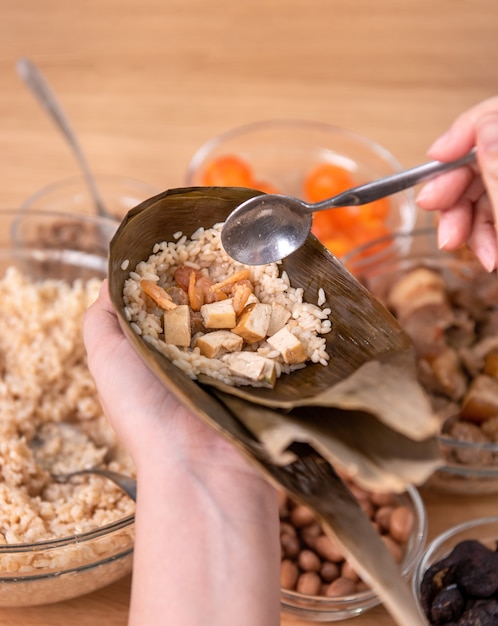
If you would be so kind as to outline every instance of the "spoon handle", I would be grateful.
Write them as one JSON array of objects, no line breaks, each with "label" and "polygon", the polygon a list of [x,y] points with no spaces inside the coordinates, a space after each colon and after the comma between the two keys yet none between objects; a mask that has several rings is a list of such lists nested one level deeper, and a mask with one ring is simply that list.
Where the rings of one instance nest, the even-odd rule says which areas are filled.
[{"label": "spoon handle", "polygon": [[30,60],[26,58],[20,58],[17,63],[17,69],[18,73],[46,111],[65,136],[73,151],[79,163],[84,175],[98,214],[102,216],[109,217],[109,213],[106,209],[85,156],[65,114],[54,93],[49,84],[38,67]]},{"label": "spoon handle", "polygon": [[393,194],[413,186],[421,182],[426,181],[440,174],[474,162],[476,158],[476,149],[475,147],[462,158],[450,162],[432,161],[420,165],[353,188],[322,202],[316,203],[309,206],[312,211],[317,211],[334,207],[362,205]]}]

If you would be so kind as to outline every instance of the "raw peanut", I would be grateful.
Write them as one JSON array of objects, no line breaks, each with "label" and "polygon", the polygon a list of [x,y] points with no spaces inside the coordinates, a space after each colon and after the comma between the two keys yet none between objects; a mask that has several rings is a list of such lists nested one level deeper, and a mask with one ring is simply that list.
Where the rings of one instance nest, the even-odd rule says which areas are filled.
[{"label": "raw peanut", "polygon": [[350,595],[356,593],[356,586],[355,582],[347,578],[339,577],[329,585],[325,594],[329,597],[343,596]]},{"label": "raw peanut", "polygon": [[323,534],[320,526],[317,521],[301,529],[300,533],[301,541],[309,547],[314,549],[315,544],[316,540],[319,536]]},{"label": "raw peanut", "polygon": [[295,535],[285,533],[281,535],[280,540],[282,550],[282,554],[286,557],[292,558],[296,558],[300,553],[300,545],[299,541]]},{"label": "raw peanut", "polygon": [[328,561],[323,561],[320,571],[320,574],[323,580],[328,584],[340,576],[340,571],[339,567],[336,563]]},{"label": "raw peanut", "polygon": [[286,522],[281,522],[280,525],[280,533],[281,535],[286,534],[296,537],[297,537],[297,532],[294,526],[293,525]]},{"label": "raw peanut", "polygon": [[284,559],[281,563],[280,574],[280,586],[285,589],[292,590],[296,589],[296,584],[299,576],[299,572],[297,566],[292,560],[288,559]]},{"label": "raw peanut", "polygon": [[391,535],[394,540],[400,543],[406,543],[410,536],[414,525],[414,515],[412,510],[407,506],[398,506],[393,511],[391,516],[389,530]]},{"label": "raw peanut", "polygon": [[302,550],[299,555],[298,560],[298,564],[301,569],[305,571],[319,572],[321,567],[321,562],[318,556],[314,551],[310,550]]},{"label": "raw peanut", "polygon": [[319,575],[315,572],[305,572],[299,576],[296,587],[296,591],[303,594],[308,595],[316,595],[320,592],[321,586],[321,580]]},{"label": "raw peanut", "polygon": [[335,562],[340,562],[344,560],[344,558],[341,552],[331,539],[325,534],[317,538],[315,542],[315,549],[318,554],[323,558],[330,561]]},{"label": "raw peanut", "polygon": [[354,570],[352,565],[347,561],[346,561],[342,564],[341,571],[341,577],[350,579],[351,580],[356,583],[359,581],[359,577],[355,570]]},{"label": "raw peanut", "polygon": [[403,550],[399,544],[395,542],[393,538],[389,535],[382,535],[382,539],[394,558],[396,562],[401,563],[403,556]]},{"label": "raw peanut", "polygon": [[369,491],[367,491],[361,487],[353,483],[348,482],[347,485],[352,494],[353,494],[358,501],[369,500],[370,500],[370,496],[368,492]]},{"label": "raw peanut", "polygon": [[375,522],[377,523],[381,531],[382,532],[386,532],[389,530],[391,517],[394,507],[386,505],[379,508],[376,510],[374,517]]},{"label": "raw peanut", "polygon": [[372,503],[377,507],[393,505],[395,501],[394,495],[391,493],[387,493],[377,492],[379,493],[371,492],[370,496]]},{"label": "raw peanut", "polygon": [[314,522],[315,518],[314,514],[311,509],[304,505],[297,505],[290,513],[290,520],[297,528],[301,528],[310,524]]}]

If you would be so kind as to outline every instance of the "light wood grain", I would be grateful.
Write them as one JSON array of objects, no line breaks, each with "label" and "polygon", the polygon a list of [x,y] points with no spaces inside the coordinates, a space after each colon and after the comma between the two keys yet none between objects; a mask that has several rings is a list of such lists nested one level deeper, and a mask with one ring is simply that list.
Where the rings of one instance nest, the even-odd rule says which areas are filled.
[{"label": "light wood grain", "polygon": [[[40,65],[55,88],[96,172],[132,176],[161,188],[182,186],[189,158],[205,140],[233,126],[262,119],[297,118],[322,121],[349,128],[385,145],[407,167],[422,161],[431,142],[444,131],[458,113],[482,99],[498,93],[497,1],[493,0],[243,0],[227,3],[221,0],[43,0],[0,0],[0,207],[16,207],[38,188],[79,171],[63,140],[14,72],[16,58],[27,55]],[[52,606],[23,609],[0,609],[0,626],[125,626],[131,581],[128,577],[99,592]],[[497,511],[494,497],[455,498],[423,493],[429,511],[429,533],[431,537],[456,522]],[[380,606],[353,620],[356,626],[392,626],[393,622]]]}]

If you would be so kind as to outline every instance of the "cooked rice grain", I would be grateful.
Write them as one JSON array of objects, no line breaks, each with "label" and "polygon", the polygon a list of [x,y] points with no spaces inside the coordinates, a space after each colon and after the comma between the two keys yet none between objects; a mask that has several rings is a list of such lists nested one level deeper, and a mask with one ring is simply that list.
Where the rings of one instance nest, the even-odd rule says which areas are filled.
[{"label": "cooked rice grain", "polygon": [[101,280],[77,281],[72,285],[56,280],[33,282],[16,268],[9,268],[0,283],[0,367],[2,372],[0,387],[0,544],[22,543],[53,539],[93,529],[129,515],[134,512],[134,504],[111,482],[92,475],[79,484],[56,484],[37,460],[29,443],[42,426],[56,422],[68,421],[89,438],[91,445],[86,456],[78,450],[78,458],[86,458],[87,464],[101,460],[103,452],[110,450],[115,460],[109,466],[116,471],[133,473],[133,467],[125,452],[120,449],[114,432],[103,414],[93,380],[88,369],[81,329],[83,312],[97,298]]}]

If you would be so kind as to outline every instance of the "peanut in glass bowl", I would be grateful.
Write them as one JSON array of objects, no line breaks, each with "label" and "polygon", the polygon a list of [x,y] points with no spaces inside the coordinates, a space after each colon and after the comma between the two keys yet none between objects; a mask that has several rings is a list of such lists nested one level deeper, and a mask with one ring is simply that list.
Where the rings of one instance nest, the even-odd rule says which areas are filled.
[{"label": "peanut in glass bowl", "polygon": [[[426,388],[441,419],[441,432],[439,439],[445,463],[428,481],[427,486],[444,492],[469,495],[498,493],[498,417],[493,417],[494,403],[498,414],[498,380],[490,364],[494,358],[494,331],[491,325],[493,320],[498,317],[498,286],[495,275],[486,273],[469,249],[463,248],[454,252],[439,250],[437,243],[437,232],[433,227],[406,233],[400,233],[368,243],[345,256],[343,260],[347,268],[363,282],[372,293],[393,310],[390,293],[394,285],[411,271],[420,268],[436,272],[442,279],[445,296],[451,303],[452,317],[447,322],[440,304],[432,302],[433,309],[426,303],[427,317],[433,321],[426,328],[413,322],[402,311],[398,302],[398,313],[406,317],[399,322],[410,332],[420,358],[418,371],[422,385]],[[423,356],[419,348],[425,336],[434,338],[432,357]],[[445,359],[436,357],[444,353],[437,347],[440,336],[446,337],[453,352]],[[476,411],[470,402],[472,398],[485,402],[487,415],[485,421],[482,408]],[[471,394],[472,386],[485,373],[484,397],[477,386]],[[405,296],[404,305],[412,306],[415,296]],[[429,375],[432,370],[438,372],[435,380]],[[456,355],[460,361],[452,359]]]},{"label": "peanut in glass bowl", "polygon": [[[324,595],[309,595],[281,588],[281,610],[288,620],[301,619],[317,622],[335,622],[355,617],[380,604],[380,598],[369,588],[346,595],[338,595],[328,597]],[[407,584],[420,558],[424,548],[427,534],[427,516],[424,504],[417,490],[413,487],[409,487],[405,493],[394,495],[396,504],[409,507],[413,511],[414,521],[413,528],[404,548],[404,552],[400,564],[401,575],[406,579]]]},{"label": "peanut in glass bowl", "polygon": [[[94,476],[59,484],[51,477],[50,468],[43,466],[34,453],[42,428],[67,421],[85,440],[68,441],[68,460],[87,454],[116,471],[128,471],[132,467],[101,411],[83,355],[80,324],[86,301],[96,296],[101,280],[106,276],[108,245],[117,227],[117,222],[88,215],[75,215],[37,210],[0,210],[0,285],[2,301],[0,316],[3,387],[0,403],[2,448],[0,452],[0,607],[32,606],[57,602],[94,591],[131,572],[134,540],[134,504],[111,483]],[[54,435],[44,435],[50,447],[60,445]],[[33,358],[24,358],[33,351]],[[52,358],[57,351],[62,356]]]},{"label": "peanut in glass bowl", "polygon": [[[282,193],[312,201],[334,195],[340,190],[335,186],[345,184],[349,187],[376,179],[402,169],[400,164],[390,152],[375,142],[351,131],[326,123],[293,119],[260,121],[233,128],[209,140],[197,150],[188,165],[185,182],[187,186],[219,185],[252,187],[267,192]],[[387,232],[410,231],[415,224],[416,214],[413,189],[407,189],[384,200],[382,218],[378,214],[379,207],[351,207],[354,214],[342,208],[315,213],[312,232],[339,257],[363,242]],[[226,157],[234,157],[248,166],[250,172],[234,172],[230,165],[212,174],[212,166]],[[322,166],[340,169],[329,177],[318,173]],[[309,196],[329,189],[327,196]],[[347,181],[343,181],[342,171],[347,173]],[[335,223],[340,215],[341,227]],[[346,232],[347,224],[352,227]]]}]

